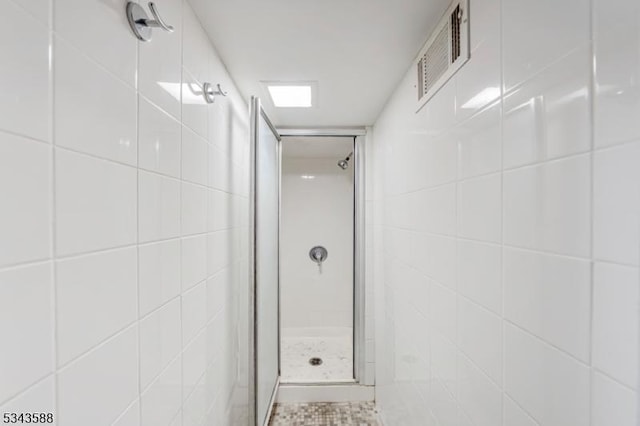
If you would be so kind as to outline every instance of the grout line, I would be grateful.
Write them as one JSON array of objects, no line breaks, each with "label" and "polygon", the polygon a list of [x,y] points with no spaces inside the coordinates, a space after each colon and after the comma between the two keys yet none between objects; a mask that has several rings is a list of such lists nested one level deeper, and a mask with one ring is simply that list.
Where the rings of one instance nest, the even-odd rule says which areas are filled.
[{"label": "grout line", "polygon": [[[183,310],[183,300],[182,295],[184,291],[183,275],[183,240],[181,237],[178,249],[180,258],[179,265],[179,292],[178,297],[180,346],[179,350],[180,362],[180,409],[178,413],[181,419],[181,423],[185,423],[185,412],[184,408],[185,402],[184,365],[185,347],[184,343]],[[179,160],[178,165],[180,179],[182,179],[183,173],[183,144],[184,114],[184,105],[182,93],[184,86],[184,48],[185,30],[186,0],[181,0],[181,9],[180,18],[181,22],[180,35],[181,40],[180,45],[180,90],[179,113],[179,121],[181,129],[179,134],[178,153]],[[179,214],[180,218],[179,227],[179,233],[182,238],[183,224],[183,185],[181,184],[179,190]],[[207,195],[207,208],[209,204],[209,195]],[[208,249],[208,240],[205,247]],[[208,253],[207,249],[204,253]]]},{"label": "grout line", "polygon": [[[6,129],[0,128],[0,138],[4,135],[16,137],[24,139],[31,142],[42,144],[49,146],[53,145],[52,141],[48,141],[46,140],[40,139],[24,134]],[[53,91],[51,82],[49,83],[50,87],[49,91],[50,93]],[[51,134],[51,128],[47,131]]]},{"label": "grout line", "polygon": [[138,245],[134,243],[129,243],[129,244],[118,246],[101,249],[86,251],[76,254],[64,255],[56,257],[55,262],[58,263],[71,260],[76,260],[95,255],[106,254],[117,251],[131,249],[135,249]]},{"label": "grout line", "polygon": [[[35,266],[40,266],[49,263],[53,263],[54,261],[53,257],[44,258],[13,264],[8,264],[0,268],[0,272],[5,272],[12,271]],[[52,221],[54,220],[50,219],[50,226],[53,226]],[[51,238],[51,229],[49,232],[49,238]],[[51,247],[49,249],[51,252]]]},{"label": "grout line", "polygon": [[637,389],[630,385],[624,383],[607,372],[599,368],[599,367],[594,366],[590,369],[593,371],[594,375],[597,374],[602,376],[613,382],[621,387],[625,388],[625,389],[635,393],[637,392]]},{"label": "grout line", "polygon": [[[566,51],[561,55],[555,58],[549,63],[541,68],[530,76],[507,89],[504,83],[504,66],[502,71],[503,75],[503,83],[502,87],[503,93],[503,99],[506,99],[532,81],[542,75],[550,69],[558,65],[566,59],[583,49],[588,48],[590,41],[588,40],[579,43],[569,50]],[[504,49],[502,45],[501,50],[504,56]]]},{"label": "grout line", "polygon": [[166,308],[173,303],[177,301],[179,304],[180,300],[180,294],[178,293],[169,299],[163,302],[151,310],[141,315],[141,316],[138,320],[139,324],[145,321],[162,310]]},{"label": "grout line", "polygon": [[123,411],[123,412],[119,414],[115,420],[111,423],[111,426],[117,425],[120,420],[125,417],[125,416],[133,406],[137,403],[140,405],[139,402],[139,398],[136,398],[128,405],[126,407]]},{"label": "grout line", "polygon": [[[164,115],[170,119],[174,123],[172,124],[181,125],[181,118],[177,117],[162,106],[157,102],[144,94],[139,88],[137,93],[142,99],[153,107],[158,110]],[[178,103],[178,111],[180,108],[180,100],[176,100]]]},{"label": "grout line", "polygon": [[136,40],[136,72],[135,76],[136,98],[136,209],[136,231],[135,235],[136,241],[136,287],[137,292],[136,315],[137,339],[136,338],[137,366],[137,400],[139,401],[138,408],[138,421],[142,424],[143,420],[142,399],[142,358],[141,354],[142,340],[141,314],[140,263],[140,177],[141,173],[140,162],[140,112],[141,108],[139,84],[140,56],[140,41]]},{"label": "grout line", "polygon": [[50,252],[51,256],[52,298],[52,320],[51,324],[53,337],[53,380],[54,392],[53,396],[54,410],[54,421],[59,425],[60,405],[60,391],[59,368],[58,350],[59,346],[58,325],[58,304],[57,259],[58,255],[57,250],[57,193],[56,189],[57,181],[57,169],[56,165],[57,153],[55,130],[56,128],[56,120],[55,99],[56,95],[55,84],[56,65],[57,59],[55,54],[56,48],[56,43],[54,43],[55,34],[53,30],[54,13],[53,1],[49,1],[49,67],[49,136],[51,143],[51,167],[50,174],[51,178],[50,195],[50,204],[51,212],[50,231],[51,245]]},{"label": "grout line", "polygon": [[[512,402],[515,406],[519,408],[526,417],[530,420],[535,423],[536,426],[540,426],[540,423],[517,401],[512,397],[510,396],[506,390],[505,389],[503,393],[505,401],[507,399]],[[505,423],[505,425],[503,426],[510,426]]]},{"label": "grout line", "polygon": [[[78,46],[64,36],[58,31],[53,31],[54,35],[54,39],[61,41],[77,55],[82,57],[86,61],[97,67],[100,71],[107,74],[111,79],[116,81],[121,85],[134,92],[137,92],[136,84],[138,67],[136,67],[136,72],[135,72],[133,85],[114,72],[95,58],[87,53],[84,49]],[[135,62],[137,63],[137,53]],[[126,31],[130,31],[128,27]]]},{"label": "grout line", "polygon": [[595,68],[595,53],[593,37],[595,28],[594,1],[589,1],[589,53],[590,59],[589,82],[589,106],[590,124],[589,128],[590,136],[589,145],[590,151],[589,155],[590,167],[589,194],[590,198],[589,203],[590,232],[589,239],[590,269],[590,276],[589,281],[590,289],[588,335],[588,354],[589,374],[588,378],[589,388],[588,398],[589,410],[588,421],[590,425],[594,423],[594,409],[593,405],[594,399],[594,370],[593,361],[594,349],[595,293],[595,253],[594,246],[595,224],[595,151],[595,95],[596,91]]},{"label": "grout line", "polygon": [[504,58],[504,2],[510,0],[498,0],[499,4],[500,36],[499,42],[500,58],[500,176],[500,214],[501,218],[500,225],[500,294],[501,298],[500,303],[500,316],[501,320],[500,329],[501,336],[500,341],[501,346],[500,350],[502,379],[501,382],[501,396],[500,401],[502,405],[501,419],[503,426],[506,426],[506,404],[505,400],[507,397],[507,326],[505,320],[505,290],[504,267],[505,237],[506,233],[505,220],[505,181],[504,158],[504,147],[505,143],[504,136],[505,97]]},{"label": "grout line", "polygon": [[[104,254],[114,251],[135,248],[136,243],[129,244],[87,251],[61,256],[57,256],[55,259],[51,258],[44,258],[11,264],[4,265],[0,268],[0,272],[3,272],[21,268],[40,265],[49,262],[57,262],[69,260],[73,260],[93,255]],[[174,242],[178,242],[183,239],[188,239],[206,236],[212,236],[216,234],[229,233],[237,232],[244,228],[237,227],[233,227],[184,236],[185,237],[173,237],[162,239],[143,242],[138,245],[141,247],[146,247],[164,243]],[[634,264],[630,267],[637,267]],[[216,271],[213,275],[217,275]],[[602,262],[605,263],[612,263],[610,262]]]},{"label": "grout line", "polygon": [[58,373],[62,372],[75,364],[81,360],[87,357],[115,339],[128,332],[133,328],[137,328],[138,324],[138,320],[132,320],[114,332],[105,337],[104,339],[85,350],[79,354],[72,357],[72,358],[58,366]]},{"label": "grout line", "polygon": [[142,384],[140,380],[140,387],[139,400],[142,401],[142,394],[147,393],[152,386],[157,383],[161,376],[171,368],[172,364],[180,360],[182,354],[180,349],[178,349],[173,357],[169,359],[166,363],[160,370],[153,378],[149,380],[149,382],[146,386],[142,387]]},{"label": "grout line", "polygon": [[[454,203],[454,215],[453,232],[454,236],[453,283],[454,288],[450,289],[453,293],[455,298],[454,327],[454,340],[453,344],[456,352],[453,362],[455,365],[455,384],[452,388],[454,401],[459,411],[464,411],[459,396],[461,392],[460,365],[459,361],[462,350],[460,346],[460,318],[461,312],[460,305],[458,275],[458,266],[459,250],[458,237],[460,233],[461,211],[460,204],[462,182],[460,180],[460,144],[457,140],[455,154],[455,177],[453,201]],[[455,84],[454,91],[454,111],[457,111],[458,93],[458,77],[456,76],[453,80]],[[454,130],[457,124],[455,121],[453,125]]]},{"label": "grout line", "polygon": [[500,272],[499,276],[501,301],[500,306],[501,311],[499,315],[501,319],[501,325],[500,329],[501,335],[501,346],[500,350],[501,362],[501,416],[502,424],[506,426],[506,402],[507,394],[506,390],[507,370],[507,352],[505,312],[506,299],[505,295],[506,289],[504,273],[505,267],[505,237],[506,233],[505,208],[505,148],[504,124],[505,118],[505,88],[504,65],[504,10],[503,6],[504,2],[510,0],[499,0],[500,8],[499,14],[500,26],[499,46],[500,56],[500,101],[501,105],[500,110],[500,159],[501,181],[501,204],[500,213],[501,217],[500,266]]},{"label": "grout line", "polygon": [[524,333],[538,342],[547,347],[555,350],[561,355],[563,355],[583,367],[590,368],[590,364],[589,361],[582,360],[576,356],[570,353],[566,350],[561,348],[555,344],[536,334],[532,331],[517,323],[512,320],[504,318],[505,323],[509,326],[516,329],[522,333]]},{"label": "grout line", "polygon": [[[54,379],[54,388],[55,390],[56,374],[55,368],[53,371],[39,378],[27,386],[12,394],[0,401],[0,407],[3,407],[7,405],[11,404],[24,396],[30,392],[36,387],[42,384],[50,379]],[[56,393],[54,390],[54,409],[56,404]],[[58,411],[54,412],[54,416],[58,413],[56,412]]]},{"label": "grout line", "polygon": [[70,153],[72,153],[78,156],[86,158],[90,158],[96,160],[101,160],[110,164],[125,167],[130,169],[137,170],[136,165],[104,157],[88,152],[81,151],[74,148],[60,145],[56,143],[56,149]]}]

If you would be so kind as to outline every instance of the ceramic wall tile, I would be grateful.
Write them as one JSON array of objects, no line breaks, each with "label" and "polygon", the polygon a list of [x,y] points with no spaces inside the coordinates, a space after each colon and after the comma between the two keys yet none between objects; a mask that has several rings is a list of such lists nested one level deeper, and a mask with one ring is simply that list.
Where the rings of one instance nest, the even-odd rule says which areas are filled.
[{"label": "ceramic wall tile", "polygon": [[137,254],[135,248],[127,248],[58,261],[56,267],[56,276],[58,364],[63,365],[90,349],[133,322],[137,319]]},{"label": "ceramic wall tile", "polygon": [[588,257],[590,252],[591,216],[590,208],[591,196],[590,184],[591,174],[590,158],[588,154],[568,159],[516,170],[504,174],[504,242],[510,245],[582,257]]},{"label": "ceramic wall tile", "polygon": [[136,85],[137,40],[132,35],[125,12],[126,0],[111,0],[106,2],[93,0],[88,1],[78,0],[54,0],[54,29],[58,35],[95,60],[95,61],[132,87]]},{"label": "ceramic wall tile", "polygon": [[67,255],[133,244],[136,240],[137,217],[136,210],[136,169],[129,167],[56,148],[56,170],[56,247],[58,255]]},{"label": "ceramic wall tile", "polygon": [[588,363],[589,359],[591,289],[591,264],[587,261],[513,249],[504,249],[504,313],[506,318],[581,360]]},{"label": "ceramic wall tile", "polygon": [[[12,1],[4,0],[0,5],[2,12],[0,20],[0,39],[13,41],[2,45],[3,63],[12,65],[0,68],[0,91],[3,95],[0,100],[0,129],[45,141],[50,141],[51,110],[49,105],[51,100],[49,83],[51,74],[50,57],[50,36],[46,25],[40,22]],[[34,10],[33,0],[28,7]],[[43,10],[42,5],[37,8]]]},{"label": "ceramic wall tile", "polygon": [[8,265],[45,259],[51,256],[50,244],[51,246],[50,228],[52,208],[50,204],[51,188],[51,146],[20,137],[0,132],[0,192],[5,203],[0,211],[0,240],[4,242],[0,247],[0,267]]},{"label": "ceramic wall tile", "polygon": [[181,177],[181,128],[180,123],[148,101],[140,96],[139,101],[139,125],[138,130],[139,152],[139,168],[179,178]]},{"label": "ceramic wall tile", "polygon": [[0,358],[2,369],[0,369],[0,404],[22,392],[27,388],[54,371],[54,334],[52,316],[53,297],[51,265],[47,263],[0,271],[0,336],[5,343]]},{"label": "ceramic wall tile", "polygon": [[640,141],[611,149],[596,151],[594,155],[594,234],[593,239],[595,259],[639,266],[640,258],[640,225],[638,218],[640,211],[640,171],[637,165],[640,160]]},{"label": "ceramic wall tile", "polygon": [[148,43],[139,43],[139,56],[138,85],[140,93],[176,119],[181,119],[181,113],[182,53],[182,17],[183,1],[160,0],[155,2],[165,21],[174,28],[174,32],[170,33],[158,29],[153,31],[152,42]]},{"label": "ceramic wall tile", "polygon": [[77,360],[58,373],[58,411],[57,416],[60,424],[78,426],[90,424],[107,426],[113,423],[138,396],[137,328],[133,326],[110,339],[84,357]]},{"label": "ceramic wall tile", "polygon": [[[56,112],[54,126],[55,130],[54,139],[56,145],[131,165],[137,165],[136,110],[137,106],[135,90],[112,75],[64,41],[57,37],[54,46],[56,54],[54,88],[56,93],[54,107]],[[94,1],[74,2],[80,4],[99,3]]]},{"label": "ceramic wall tile", "polygon": [[531,77],[555,61],[566,55],[577,47],[586,45],[589,39],[590,19],[590,5],[588,1],[582,0],[572,0],[559,4],[551,0],[545,0],[534,3],[530,3],[525,0],[502,2],[502,28],[504,87],[508,90]]},{"label": "ceramic wall tile", "polygon": [[629,387],[637,388],[638,331],[637,306],[640,296],[638,289],[639,269],[617,265],[597,262],[594,268],[593,335],[593,364],[602,371]]},{"label": "ceramic wall tile", "polygon": [[151,383],[155,381],[161,373],[170,363],[174,363],[176,356],[180,353],[182,337],[181,330],[181,307],[179,298],[175,298],[140,321],[140,381],[142,389],[146,389]]}]

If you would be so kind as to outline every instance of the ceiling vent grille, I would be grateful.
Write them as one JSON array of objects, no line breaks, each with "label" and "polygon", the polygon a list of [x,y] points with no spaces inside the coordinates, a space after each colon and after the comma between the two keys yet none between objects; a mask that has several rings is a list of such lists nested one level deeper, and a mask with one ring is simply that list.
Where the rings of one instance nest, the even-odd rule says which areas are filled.
[{"label": "ceiling vent grille", "polygon": [[420,53],[416,62],[417,76],[417,84],[418,110],[422,107],[453,75],[469,58],[469,37],[468,0],[458,0],[451,5]]}]

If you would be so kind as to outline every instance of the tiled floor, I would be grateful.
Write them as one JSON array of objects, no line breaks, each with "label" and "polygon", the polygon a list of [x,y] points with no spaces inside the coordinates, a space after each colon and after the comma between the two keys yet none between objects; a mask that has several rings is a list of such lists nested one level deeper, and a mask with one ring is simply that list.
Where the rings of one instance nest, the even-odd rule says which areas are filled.
[{"label": "tiled floor", "polygon": [[370,402],[358,402],[356,403],[315,403],[293,404],[276,404],[271,417],[270,426],[379,426],[374,403]]},{"label": "tiled floor", "polygon": [[[281,382],[286,383],[336,382],[353,380],[353,367],[352,338],[350,334],[346,336],[300,337],[283,337],[281,352]],[[322,359],[322,365],[313,366],[308,362],[314,356]]]}]

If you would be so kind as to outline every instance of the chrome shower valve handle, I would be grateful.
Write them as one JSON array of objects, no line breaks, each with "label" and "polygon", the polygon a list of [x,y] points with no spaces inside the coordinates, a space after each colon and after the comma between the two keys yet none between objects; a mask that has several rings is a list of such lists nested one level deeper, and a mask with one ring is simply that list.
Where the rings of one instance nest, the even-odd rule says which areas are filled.
[{"label": "chrome shower valve handle", "polygon": [[324,247],[320,246],[316,246],[311,249],[309,253],[309,258],[317,264],[319,268],[319,272],[322,273],[322,266],[323,262],[327,259],[328,255],[328,251]]},{"label": "chrome shower valve handle", "polygon": [[130,26],[135,36],[142,41],[150,41],[152,37],[152,28],[159,28],[168,32],[174,32],[174,27],[168,24],[162,19],[154,2],[149,2],[149,8],[154,19],[150,19],[144,9],[138,4],[132,1],[127,2],[126,10],[127,18]]}]

